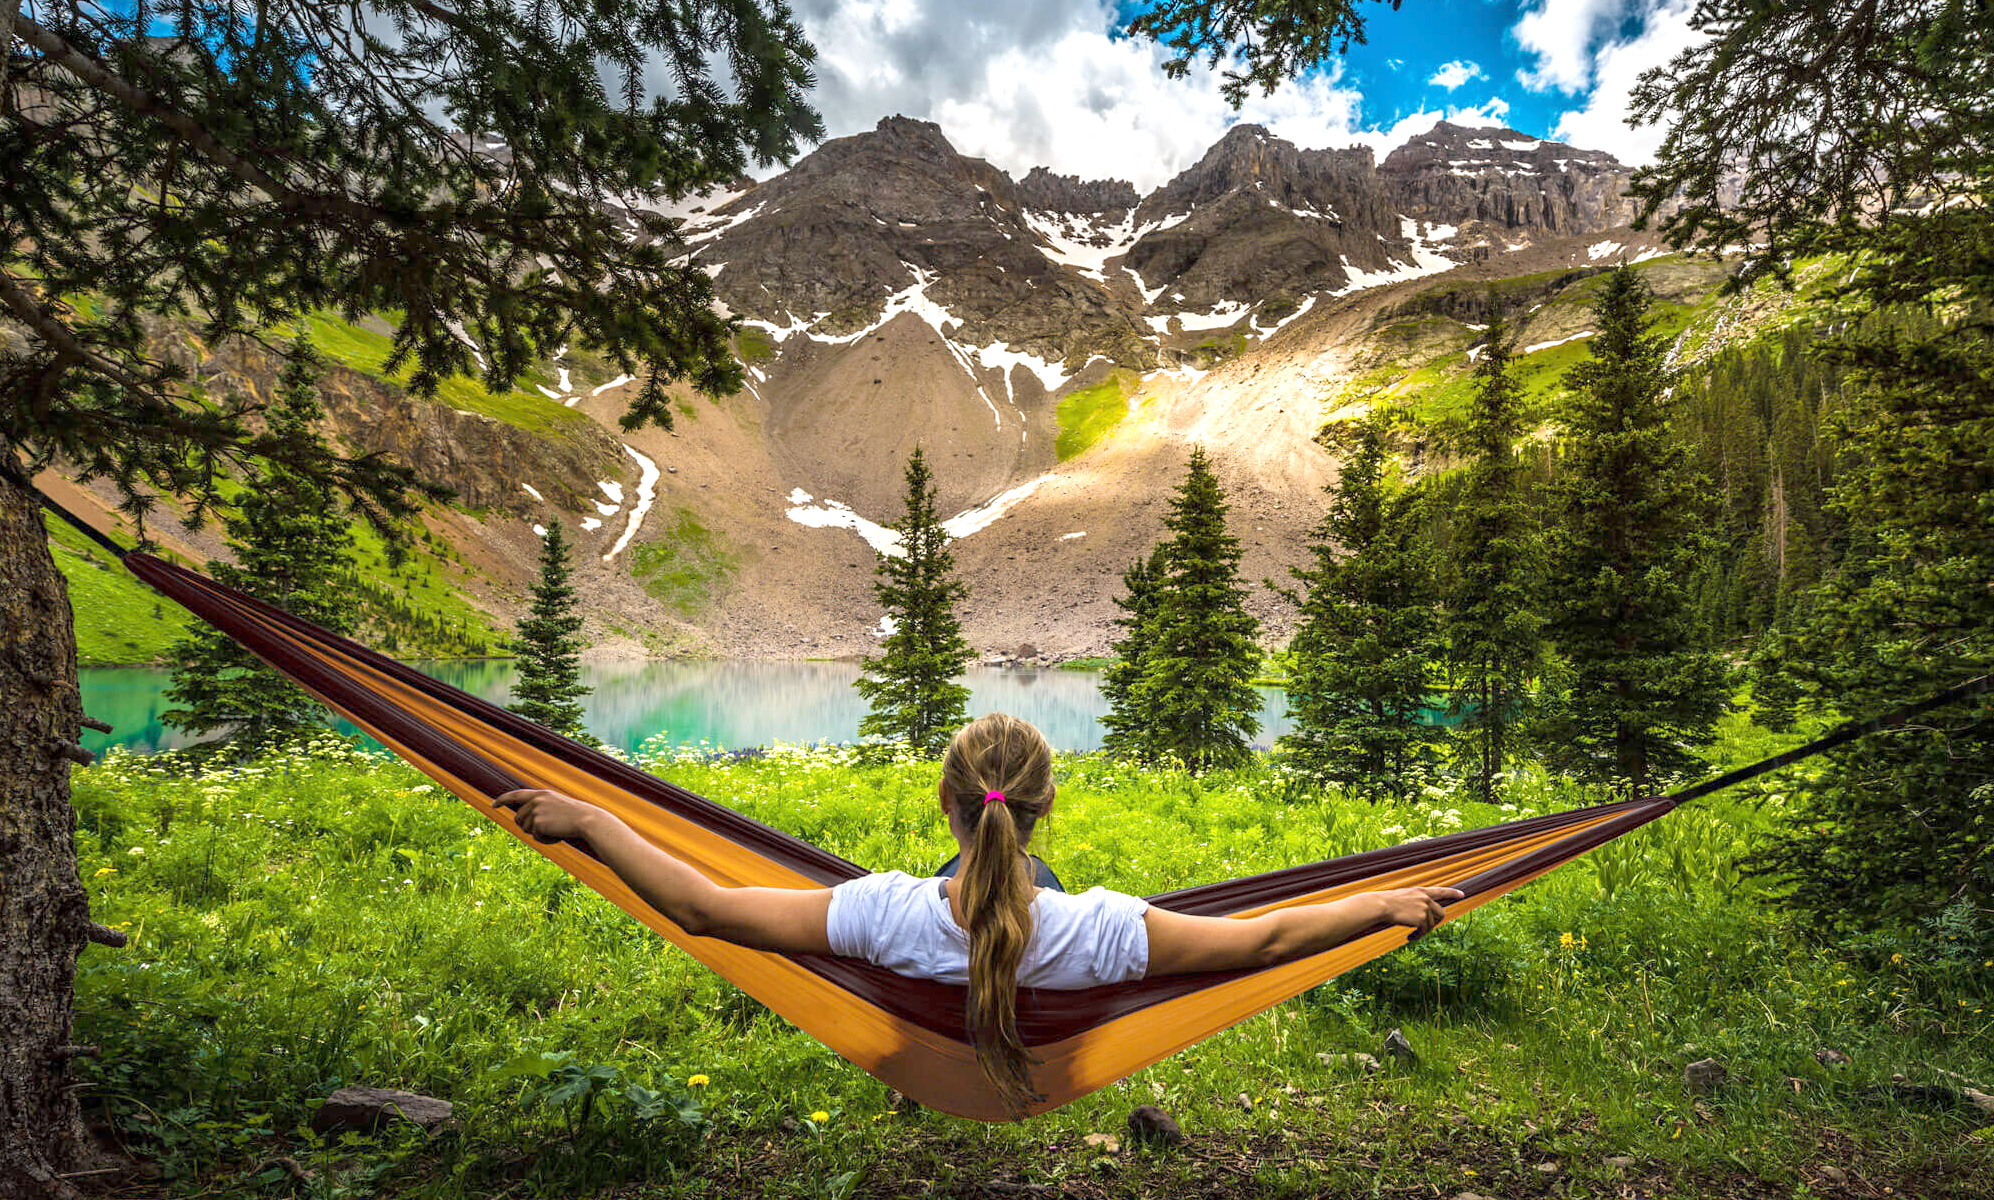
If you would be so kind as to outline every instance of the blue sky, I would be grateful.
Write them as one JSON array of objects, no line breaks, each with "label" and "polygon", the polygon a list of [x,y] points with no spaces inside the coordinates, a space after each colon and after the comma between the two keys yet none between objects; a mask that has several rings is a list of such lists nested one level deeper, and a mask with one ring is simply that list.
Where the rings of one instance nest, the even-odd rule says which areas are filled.
[{"label": "blue sky", "polygon": [[[1367,5],[1367,45],[1351,47],[1341,80],[1363,94],[1363,116],[1370,125],[1389,126],[1406,115],[1464,101],[1481,104],[1494,97],[1506,101],[1511,125],[1534,136],[1546,136],[1565,107],[1561,93],[1528,90],[1518,82],[1517,74],[1534,66],[1534,56],[1524,54],[1511,34],[1523,7],[1512,0],[1412,0],[1395,12],[1383,4]],[[1447,64],[1470,64],[1477,72],[1450,88],[1433,80]]]},{"label": "blue sky", "polygon": [[1233,111],[1221,100],[1215,76],[1199,70],[1183,81],[1163,78],[1163,49],[1117,35],[1130,5],[1124,0],[793,0],[819,55],[816,99],[832,138],[858,132],[895,113],[937,121],[956,146],[1017,175],[1038,164],[1085,177],[1119,177],[1148,191],[1191,164],[1234,122],[1250,119],[1307,148],[1365,144],[1381,155],[1445,117],[1467,124],[1497,124],[1615,154],[1631,164],[1650,161],[1662,131],[1626,128],[1626,91],[1642,70],[1663,63],[1696,40],[1687,23],[1693,0],[1406,0],[1398,12],[1383,3],[1364,4],[1368,41],[1336,64]]}]

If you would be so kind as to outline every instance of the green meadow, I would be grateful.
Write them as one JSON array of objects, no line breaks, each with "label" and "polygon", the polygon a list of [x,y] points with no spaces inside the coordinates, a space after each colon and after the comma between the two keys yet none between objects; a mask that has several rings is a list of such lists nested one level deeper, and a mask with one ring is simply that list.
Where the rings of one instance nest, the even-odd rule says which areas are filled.
[{"label": "green meadow", "polygon": [[[76,775],[77,845],[95,916],[132,936],[125,950],[88,949],[78,970],[78,1039],[103,1051],[78,1063],[90,1113],[164,1167],[163,1191],[185,1196],[1180,1196],[1985,1196],[1994,1168],[1994,1118],[1891,1086],[1894,1078],[1951,1089],[1994,1083],[1994,970],[1951,944],[1943,923],[1890,935],[1823,937],[1796,926],[1748,867],[1785,801],[1777,783],[1682,810],[1438,932],[1045,1117],[991,1127],[891,1106],[888,1091],[657,938],[408,767],[326,739],[241,766],[204,768],[176,755],[114,755]],[[1070,884],[1151,893],[1596,801],[1597,795],[1526,772],[1495,807],[1434,790],[1418,805],[1377,808],[1309,790],[1270,764],[1202,777],[1065,755],[1056,810],[1039,848]],[[737,757],[659,746],[637,761],[687,787],[873,868],[930,869],[951,851],[935,808],[933,763],[870,760],[851,749],[783,749]],[[405,1088],[455,1102],[456,1129],[320,1139],[307,1129],[316,1101],[348,1082]],[[1174,1152],[1131,1146],[1123,1123],[1144,1102],[1170,1110],[1188,1137]],[[1745,762],[1792,742],[1732,719],[1720,748],[1723,763]],[[1682,1068],[1705,1057],[1723,1063],[1728,1079],[1709,1096],[1691,1095]],[[1405,1064],[1380,1049],[1397,1027],[1420,1056]],[[1354,1052],[1381,1059],[1377,1072],[1344,1064]],[[1121,1137],[1119,1153],[1085,1141],[1097,1132]]]}]

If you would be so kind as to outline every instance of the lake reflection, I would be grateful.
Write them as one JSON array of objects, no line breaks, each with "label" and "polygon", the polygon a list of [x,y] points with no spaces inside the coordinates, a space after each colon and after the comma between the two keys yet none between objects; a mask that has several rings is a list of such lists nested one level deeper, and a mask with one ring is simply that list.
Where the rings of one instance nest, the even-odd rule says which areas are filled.
[{"label": "lake reflection", "polygon": [[[635,660],[583,664],[584,681],[595,690],[585,701],[587,730],[607,743],[632,751],[652,735],[663,734],[673,743],[710,745],[732,749],[773,743],[854,742],[866,705],[851,684],[860,671],[856,663],[808,662]],[[971,714],[1005,711],[1036,724],[1058,750],[1098,749],[1104,705],[1099,671],[977,668],[967,672]],[[150,668],[89,668],[80,672],[85,711],[115,726],[112,735],[85,733],[84,744],[95,751],[118,744],[141,752],[177,747],[197,740],[167,729],[160,721],[168,672]],[[419,662],[413,665],[454,686],[501,705],[508,700],[516,666],[509,660]],[[1262,688],[1262,730],[1254,741],[1264,746],[1288,729],[1280,691]]]}]

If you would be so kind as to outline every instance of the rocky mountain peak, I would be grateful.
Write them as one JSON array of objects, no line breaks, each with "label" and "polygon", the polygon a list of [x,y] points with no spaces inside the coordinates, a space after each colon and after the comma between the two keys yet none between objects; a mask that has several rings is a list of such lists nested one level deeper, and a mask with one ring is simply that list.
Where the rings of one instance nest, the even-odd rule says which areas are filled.
[{"label": "rocky mountain peak", "polygon": [[1409,173],[1444,165],[1450,169],[1473,171],[1557,168],[1627,172],[1611,153],[1579,149],[1564,143],[1535,137],[1507,127],[1468,127],[1441,120],[1426,134],[1408,140],[1389,154],[1379,169],[1388,173]]},{"label": "rocky mountain peak", "polygon": [[1111,221],[1118,221],[1139,203],[1140,197],[1131,183],[1123,180],[1084,180],[1077,176],[1059,175],[1040,165],[1034,168],[1016,184],[1016,195],[1026,207],[1042,212],[1078,215],[1097,215]]},{"label": "rocky mountain peak", "polygon": [[1333,207],[1339,201],[1376,192],[1374,162],[1370,149],[1356,146],[1346,150],[1304,150],[1256,125],[1242,124],[1233,126],[1195,165],[1181,173],[1143,201],[1138,220],[1159,219],[1170,214],[1187,212],[1237,191],[1258,191],[1270,199],[1292,206]]},{"label": "rocky mountain peak", "polygon": [[1468,127],[1442,121],[1426,134],[1415,137],[1393,150],[1379,167],[1379,175],[1406,216],[1459,226],[1478,226],[1486,243],[1533,231],[1557,235],[1583,234],[1630,223],[1635,209],[1624,191],[1631,171],[1610,154],[1537,138],[1506,127]]}]

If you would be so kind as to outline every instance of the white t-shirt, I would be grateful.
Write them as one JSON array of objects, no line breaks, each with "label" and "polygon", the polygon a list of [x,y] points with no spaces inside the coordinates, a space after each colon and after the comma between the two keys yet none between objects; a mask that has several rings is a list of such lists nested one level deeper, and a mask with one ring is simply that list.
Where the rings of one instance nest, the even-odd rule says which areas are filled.
[{"label": "white t-shirt", "polygon": [[[827,920],[828,940],[834,954],[860,958],[902,975],[964,985],[968,978],[968,934],[953,917],[940,880],[895,871],[869,875],[837,885],[833,890]],[[1069,990],[1141,979],[1147,970],[1148,944],[1144,915],[1149,904],[1143,899],[1097,887],[1079,894],[1042,890],[1034,901],[1032,934],[1018,972],[1019,987]]]}]

